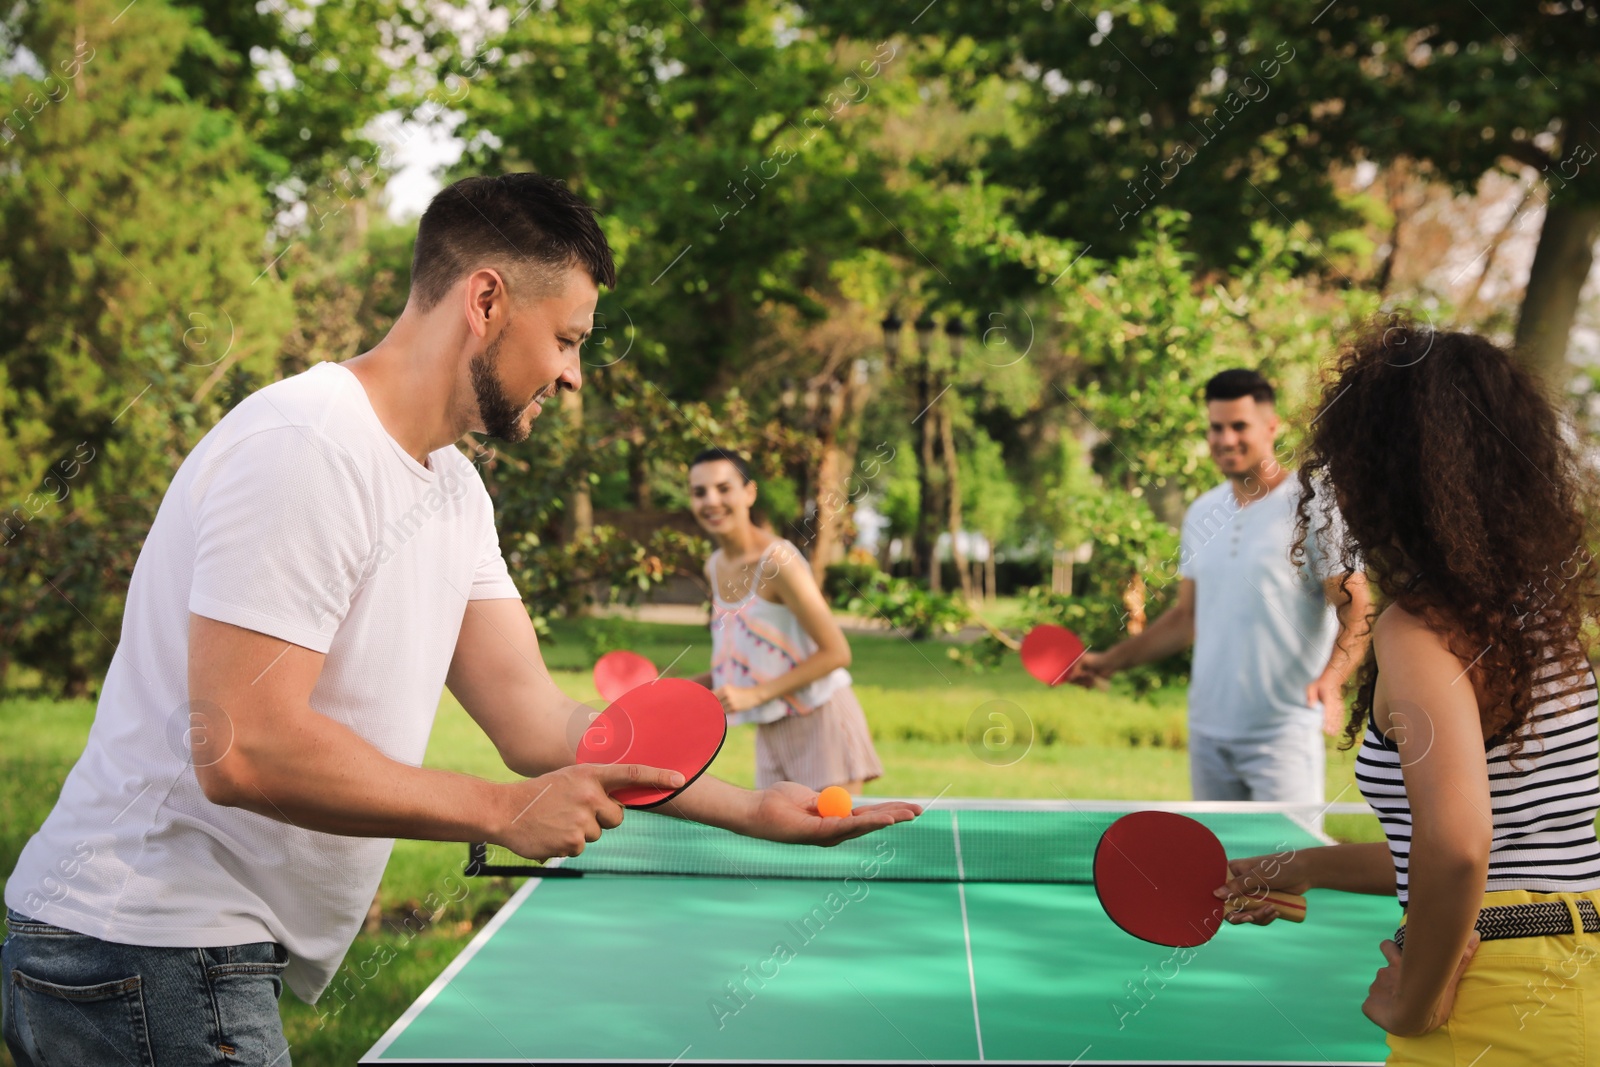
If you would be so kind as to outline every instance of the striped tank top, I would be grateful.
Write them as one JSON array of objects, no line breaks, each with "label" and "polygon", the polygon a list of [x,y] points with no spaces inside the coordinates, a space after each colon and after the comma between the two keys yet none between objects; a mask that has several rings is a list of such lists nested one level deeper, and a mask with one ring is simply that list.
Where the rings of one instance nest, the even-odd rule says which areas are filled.
[{"label": "striped tank top", "polygon": [[[1493,827],[1486,891],[1577,892],[1600,888],[1600,847],[1594,824],[1600,805],[1600,769],[1597,765],[1597,696],[1595,676],[1590,668],[1564,672],[1552,656],[1537,673],[1535,695],[1541,698],[1533,710],[1523,735],[1533,734],[1513,760],[1505,743],[1487,751]],[[1396,745],[1369,723],[1354,765],[1358,788],[1378,816],[1387,837],[1395,868],[1399,901],[1403,907],[1408,902],[1408,875],[1412,822]]]}]

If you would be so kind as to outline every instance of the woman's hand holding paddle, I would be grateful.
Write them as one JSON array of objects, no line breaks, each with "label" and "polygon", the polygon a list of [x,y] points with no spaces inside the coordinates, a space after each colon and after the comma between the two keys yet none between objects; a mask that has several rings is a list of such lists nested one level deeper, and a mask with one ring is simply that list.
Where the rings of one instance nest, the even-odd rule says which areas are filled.
[{"label": "woman's hand holding paddle", "polygon": [[1227,882],[1213,893],[1220,899],[1235,901],[1237,906],[1225,918],[1231,924],[1248,923],[1265,926],[1281,916],[1267,894],[1277,891],[1302,896],[1312,885],[1304,854],[1296,851],[1252,857],[1229,860],[1228,865],[1230,876]]}]

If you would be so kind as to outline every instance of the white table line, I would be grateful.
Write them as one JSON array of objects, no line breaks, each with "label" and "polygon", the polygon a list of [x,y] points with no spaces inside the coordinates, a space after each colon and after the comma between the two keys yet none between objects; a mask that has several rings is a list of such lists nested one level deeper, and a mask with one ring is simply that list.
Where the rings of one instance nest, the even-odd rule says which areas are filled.
[{"label": "white table line", "polygon": [[965,950],[973,1012],[978,1055],[980,1061],[985,1060],[979,1010],[967,907],[965,895],[965,876],[960,841],[957,812],[951,811],[951,827],[958,878],[957,887],[962,920]]}]

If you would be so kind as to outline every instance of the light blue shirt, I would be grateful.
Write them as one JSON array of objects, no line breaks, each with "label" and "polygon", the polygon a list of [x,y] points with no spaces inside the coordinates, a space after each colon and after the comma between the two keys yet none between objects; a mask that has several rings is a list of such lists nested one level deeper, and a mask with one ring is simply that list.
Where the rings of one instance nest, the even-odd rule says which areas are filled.
[{"label": "light blue shirt", "polygon": [[1334,571],[1342,524],[1332,506],[1321,520],[1314,519],[1306,541],[1306,565],[1297,568],[1289,558],[1300,491],[1298,478],[1292,474],[1264,497],[1241,507],[1228,481],[1202,495],[1186,512],[1181,535],[1179,574],[1195,582],[1195,636],[1188,702],[1190,732],[1221,741],[1262,740],[1298,725],[1320,723],[1322,713],[1306,704],[1305,689],[1326,667],[1338,632],[1337,615],[1325,598],[1322,580]]}]

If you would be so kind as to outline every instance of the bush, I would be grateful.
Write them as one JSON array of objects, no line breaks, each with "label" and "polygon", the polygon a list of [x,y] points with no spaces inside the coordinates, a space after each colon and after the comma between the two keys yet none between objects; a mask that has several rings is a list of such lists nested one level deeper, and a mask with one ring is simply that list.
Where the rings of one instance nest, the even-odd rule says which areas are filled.
[{"label": "bush", "polygon": [[[1174,699],[1149,698],[1132,705],[1125,697],[1079,691],[1055,699],[1027,700],[1027,712],[1033,747],[1040,750],[1089,746],[1185,750],[1189,741],[1184,704]],[[968,706],[955,707],[943,700],[918,699],[910,694],[875,691],[869,695],[871,733],[876,743],[918,742],[942,745],[971,745],[973,738],[973,724]]]},{"label": "bush", "polygon": [[852,600],[862,595],[882,573],[875,561],[846,561],[828,565],[825,569],[822,590],[831,605],[841,609],[846,609]]},{"label": "bush", "polygon": [[580,632],[588,661],[593,662],[611,651],[632,649],[630,638],[631,629],[624,620],[614,617],[600,617],[585,620]]},{"label": "bush", "polygon": [[915,640],[925,639],[937,633],[954,633],[969,619],[969,612],[962,602],[952,596],[928,591],[915,581],[894,577],[875,571],[865,585],[858,585],[859,592],[848,601],[846,609],[853,613],[882,618],[903,635]]},{"label": "bush", "polygon": [[630,603],[674,574],[698,576],[698,562],[710,554],[706,541],[668,529],[659,529],[645,542],[636,541],[610,526],[600,525],[589,536],[555,544],[542,542],[536,535],[527,534],[511,537],[507,561],[527,606],[535,617],[574,617],[595,604]]}]

